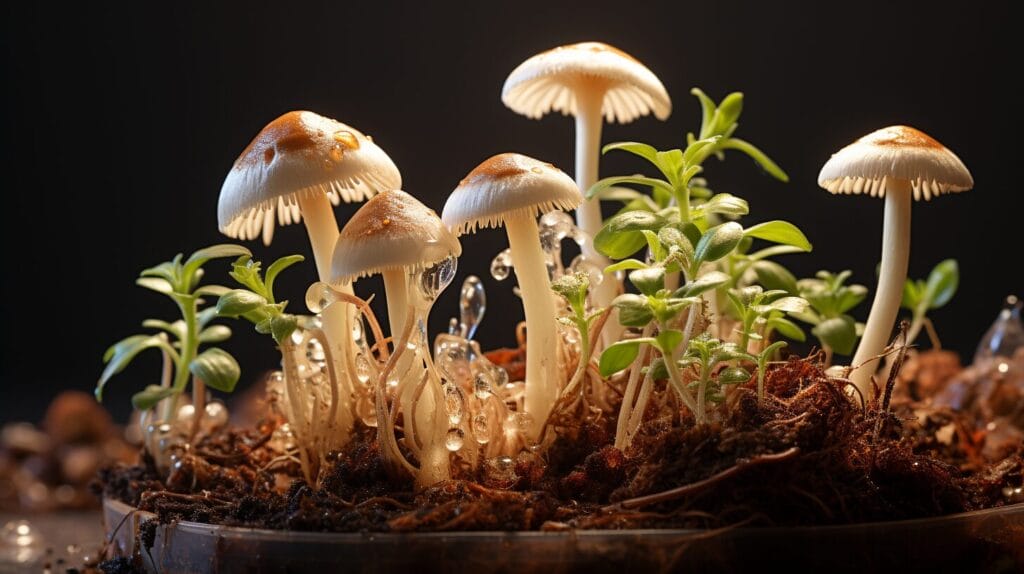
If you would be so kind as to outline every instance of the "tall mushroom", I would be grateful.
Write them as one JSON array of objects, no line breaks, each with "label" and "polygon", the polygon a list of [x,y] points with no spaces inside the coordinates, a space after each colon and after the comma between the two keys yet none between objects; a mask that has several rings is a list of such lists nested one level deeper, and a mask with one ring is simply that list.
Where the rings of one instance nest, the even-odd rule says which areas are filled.
[{"label": "tall mushroom", "polygon": [[[603,118],[625,124],[650,113],[664,121],[671,113],[671,100],[660,80],[639,61],[619,49],[600,42],[585,42],[555,48],[531,57],[515,68],[505,81],[502,91],[502,100],[507,107],[530,118],[539,118],[552,110],[576,116],[575,178],[580,190],[585,193],[597,180]],[[593,238],[602,226],[599,200],[586,200],[578,209],[576,214],[578,226]],[[612,281],[604,281],[595,288],[597,305],[607,306],[617,294],[617,284]],[[588,244],[584,246],[584,254],[603,267],[608,261]],[[608,335],[613,335],[613,330],[605,328]]]},{"label": "tall mushroom", "polygon": [[[461,253],[461,245],[435,213],[405,191],[382,191],[371,199],[352,216],[339,235],[332,265],[332,281],[336,284],[350,284],[360,277],[381,273],[385,284],[389,319],[396,356],[389,364],[398,381],[394,400],[404,413],[405,446],[419,458],[419,469],[408,468],[415,474],[417,485],[425,487],[450,477],[446,444],[449,420],[439,408],[445,402],[441,382],[431,365],[430,348],[425,329],[431,307],[439,291],[444,288],[454,275],[454,261]],[[394,439],[390,415],[383,417],[385,381],[377,381],[377,421],[382,451],[389,463],[407,465]],[[426,385],[422,392],[417,391],[421,385]]]},{"label": "tall mushroom", "polygon": [[872,132],[834,154],[823,167],[818,178],[819,185],[834,194],[866,194],[885,197],[885,206],[881,264],[878,286],[863,336],[852,362],[855,368],[850,377],[865,397],[869,396],[871,377],[878,365],[877,359],[889,341],[901,301],[908,265],[910,245],[911,200],[928,200],[937,195],[968,190],[973,187],[973,178],[961,160],[952,152],[923,132],[907,126],[892,126]]},{"label": "tall mushroom", "polygon": [[529,434],[535,441],[560,391],[558,356],[559,344],[556,319],[556,309],[536,220],[538,215],[555,209],[570,210],[581,204],[582,197],[576,184],[565,174],[550,164],[519,154],[505,153],[490,157],[467,175],[449,197],[443,210],[442,219],[457,236],[473,232],[479,227],[505,226],[514,267],[522,297],[527,327],[527,356],[525,409],[532,417]]},{"label": "tall mushroom", "polygon": [[[218,206],[219,230],[230,237],[245,240],[262,236],[264,243],[270,245],[275,226],[304,221],[320,280],[329,282],[332,256],[339,230],[331,204],[366,200],[380,190],[401,188],[401,175],[387,154],[368,137],[346,124],[306,111],[293,111],[282,115],[264,127],[237,159],[222,185]],[[323,314],[324,329],[340,372],[345,372],[351,345],[341,343],[348,340],[350,312],[342,304],[326,308]],[[349,421],[341,420],[341,430],[346,433]],[[339,409],[342,417],[347,417],[349,409]],[[349,397],[348,389],[342,388],[342,397]]]}]

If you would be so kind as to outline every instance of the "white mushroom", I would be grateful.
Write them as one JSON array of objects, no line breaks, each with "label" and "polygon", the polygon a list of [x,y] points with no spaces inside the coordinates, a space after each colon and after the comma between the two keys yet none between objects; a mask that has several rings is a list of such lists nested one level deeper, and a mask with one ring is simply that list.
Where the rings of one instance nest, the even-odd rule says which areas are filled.
[{"label": "white mushroom", "polygon": [[457,236],[473,232],[479,227],[496,227],[504,225],[523,302],[527,328],[527,357],[525,410],[532,418],[529,434],[535,441],[560,391],[558,356],[559,347],[554,296],[551,290],[544,253],[541,247],[536,217],[540,214],[557,209],[568,210],[577,207],[583,200],[578,188],[567,175],[550,164],[520,154],[506,153],[491,157],[468,174],[450,196],[443,210],[442,219]]},{"label": "white mushroom", "polygon": [[900,304],[908,266],[910,242],[911,200],[928,200],[937,195],[968,190],[973,187],[973,179],[962,161],[952,152],[926,134],[908,126],[894,126],[881,129],[865,136],[834,154],[821,170],[818,180],[819,185],[834,194],[868,194],[872,196],[885,196],[885,206],[881,266],[878,286],[862,339],[853,358],[851,379],[865,397],[870,397],[871,377],[878,365],[877,356],[882,353],[890,338]]},{"label": "white mushroom", "polygon": [[[304,222],[309,237],[320,281],[330,280],[331,258],[339,232],[331,204],[362,201],[385,189],[398,189],[401,185],[401,174],[385,152],[358,130],[335,120],[307,111],[292,111],[279,117],[264,127],[237,159],[222,185],[218,206],[219,230],[230,237],[245,240],[262,236],[264,243],[270,245],[275,226]],[[323,311],[324,329],[339,372],[347,372],[348,356],[351,352],[348,335],[352,312],[344,305],[333,305]],[[351,421],[349,407],[339,410],[341,433],[346,433]],[[352,394],[342,387],[342,396],[347,398]],[[351,286],[344,289],[351,294]]]},{"label": "white mushroom", "polygon": [[[666,119],[671,111],[671,100],[660,80],[639,61],[619,49],[600,42],[585,42],[555,48],[532,57],[521,64],[507,77],[502,90],[502,100],[511,110],[531,118],[539,118],[552,110],[576,116],[576,146],[575,175],[578,186],[584,194],[597,180],[603,117],[611,122],[627,123],[652,112],[660,121]],[[599,200],[593,199],[584,202],[577,210],[577,225],[592,238],[602,226]],[[617,294],[616,281],[604,281],[594,289],[597,305],[607,306]],[[608,261],[588,244],[584,246],[585,255],[603,267]]]},{"label": "white mushroom", "polygon": [[[439,287],[443,288],[454,274],[454,266],[445,269],[442,285],[432,285],[431,275],[437,266],[447,265],[462,253],[460,243],[433,211],[404,191],[384,191],[371,199],[356,212],[342,230],[337,241],[332,269],[334,284],[349,284],[360,277],[381,273],[385,284],[391,333],[397,355],[390,366],[399,381],[394,400],[404,415],[405,445],[419,458],[419,468],[413,468],[406,462],[394,439],[391,414],[380,418],[384,410],[384,381],[377,381],[378,434],[383,454],[392,465],[405,467],[414,472],[418,486],[426,487],[450,477],[448,450],[445,445],[448,428],[448,419],[442,407],[444,401],[442,382],[432,366],[425,327]],[[425,385],[423,392],[416,392],[421,385]]]}]

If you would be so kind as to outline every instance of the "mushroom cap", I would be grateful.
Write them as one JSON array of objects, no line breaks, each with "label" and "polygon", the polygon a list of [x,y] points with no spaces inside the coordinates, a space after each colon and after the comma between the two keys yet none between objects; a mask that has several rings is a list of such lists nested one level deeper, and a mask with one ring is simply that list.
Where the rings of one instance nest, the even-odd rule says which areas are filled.
[{"label": "mushroom cap", "polygon": [[497,227],[503,224],[507,217],[526,215],[533,217],[556,209],[569,210],[577,207],[584,201],[578,187],[570,177],[552,165],[521,154],[505,153],[493,156],[479,165],[465,177],[451,194],[444,207],[441,219],[458,236],[475,231],[477,227]]},{"label": "mushroom cap", "polygon": [[609,122],[628,123],[651,112],[662,121],[671,114],[671,100],[663,85],[654,73],[633,57],[616,48],[600,42],[584,42],[555,48],[531,57],[514,69],[505,81],[502,92],[502,102],[517,113],[536,119],[553,110],[575,116],[577,107],[575,91],[583,80],[603,82],[607,90],[603,98],[602,113]]},{"label": "mushroom cap", "polygon": [[335,206],[342,200],[347,203],[366,200],[380,190],[401,188],[401,176],[396,166],[383,150],[367,136],[346,124],[306,111],[291,111],[279,117],[264,127],[237,159],[222,185],[218,206],[218,218],[220,231],[232,238],[253,239],[262,233],[265,244],[270,244],[276,219],[279,226],[299,222],[302,218],[296,198],[303,194],[324,193]]},{"label": "mushroom cap", "polygon": [[461,255],[461,244],[434,212],[408,193],[398,190],[387,190],[379,193],[364,204],[349,220],[341,231],[335,247],[332,263],[332,283],[343,284],[390,269],[404,268],[421,269],[442,261],[448,257]]},{"label": "mushroom cap", "polygon": [[947,193],[967,191],[973,187],[973,178],[962,161],[951,151],[925,133],[909,126],[890,126],[868,134],[834,154],[822,168],[818,178],[819,185],[832,193],[853,194],[867,193],[873,196],[884,196],[886,189],[886,180],[909,180],[912,186],[914,200],[920,200]]}]

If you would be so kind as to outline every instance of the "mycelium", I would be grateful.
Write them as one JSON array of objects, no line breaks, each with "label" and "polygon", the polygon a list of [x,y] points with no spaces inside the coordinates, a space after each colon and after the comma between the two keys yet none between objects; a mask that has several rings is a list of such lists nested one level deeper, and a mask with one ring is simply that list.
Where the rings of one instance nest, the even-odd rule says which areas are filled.
[{"label": "mycelium", "polygon": [[[671,114],[671,100],[660,80],[646,67],[633,57],[616,48],[600,42],[584,42],[555,48],[531,57],[518,66],[507,78],[502,89],[502,101],[512,110],[531,118],[539,118],[552,110],[575,116],[576,124],[575,177],[583,194],[597,181],[603,118],[625,124],[652,112],[661,121]],[[598,198],[585,201],[576,211],[577,225],[592,238],[603,225]],[[606,307],[617,294],[618,282],[607,281],[592,287],[598,306]],[[588,243],[583,246],[585,255],[604,266],[608,261]],[[605,331],[607,343],[613,342],[620,331],[612,326]]]},{"label": "mycelium", "polygon": [[[452,413],[442,413],[448,394],[455,394],[452,407],[461,411],[461,391],[450,381],[443,381],[434,367],[426,330],[430,310],[437,296],[454,278],[456,259],[461,253],[461,245],[433,211],[404,191],[385,191],[374,197],[358,210],[341,231],[337,243],[332,269],[332,282],[336,285],[349,285],[360,277],[381,273],[384,279],[394,352],[381,370],[374,384],[376,423],[381,452],[393,472],[405,470],[414,476],[417,486],[426,487],[450,477],[449,450],[448,441],[448,433],[462,434],[456,420],[450,429]],[[400,412],[403,416],[403,443],[418,461],[418,467],[407,460],[395,438],[395,419]]]},{"label": "mycelium", "polygon": [[[320,281],[330,281],[331,256],[339,233],[331,204],[366,200],[380,190],[400,188],[401,175],[387,154],[363,133],[341,122],[307,111],[293,111],[280,116],[265,127],[239,156],[223,183],[218,204],[219,229],[231,238],[254,239],[261,234],[265,244],[270,244],[276,224],[285,225],[302,221],[306,226]],[[352,423],[352,406],[348,403],[352,392],[351,359],[354,351],[347,335],[352,318],[346,306],[340,305],[323,313],[323,328],[334,359],[342,405],[337,409],[339,444],[345,441]]]},{"label": "mycelium", "polygon": [[930,200],[933,196],[972,189],[974,181],[963,162],[952,152],[926,134],[908,126],[892,126],[872,132],[834,154],[823,167],[818,178],[819,185],[834,194],[866,194],[885,197],[885,208],[881,263],[878,286],[862,338],[851,364],[853,370],[850,377],[865,397],[871,397],[871,378],[878,365],[878,360],[889,341],[902,298],[909,260],[910,244],[911,200]]},{"label": "mycelium", "polygon": [[525,412],[532,416],[529,435],[536,440],[559,394],[562,383],[559,360],[560,343],[556,319],[556,309],[536,219],[538,215],[557,209],[568,210],[578,206],[583,200],[576,185],[566,174],[549,164],[520,154],[506,153],[494,156],[483,162],[467,175],[449,197],[443,211],[442,220],[458,235],[475,232],[478,227],[505,227],[524,308],[527,328],[527,359]]}]

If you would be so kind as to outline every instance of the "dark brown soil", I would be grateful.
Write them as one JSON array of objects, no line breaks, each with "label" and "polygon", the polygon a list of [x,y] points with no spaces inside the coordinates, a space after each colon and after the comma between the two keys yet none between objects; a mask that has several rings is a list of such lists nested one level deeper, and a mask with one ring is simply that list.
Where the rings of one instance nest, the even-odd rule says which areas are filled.
[{"label": "dark brown soil", "polygon": [[612,446],[615,420],[608,417],[559,430],[558,438],[542,456],[524,452],[514,461],[514,472],[496,473],[486,465],[417,494],[410,483],[391,483],[379,457],[374,432],[363,428],[350,446],[335,457],[318,489],[295,477],[262,471],[274,455],[266,445],[274,424],[227,432],[205,441],[176,465],[169,479],[161,482],[150,464],[108,468],[100,478],[101,493],[155,513],[160,522],[183,520],[261,528],[343,532],[358,531],[548,530],[569,528],[714,527],[742,524],[754,526],[838,524],[934,516],[1013,503],[1004,489],[1023,483],[1024,451],[1020,446],[1001,460],[986,460],[980,455],[985,436],[972,421],[947,409],[925,409],[909,398],[895,399],[887,409],[885,397],[872,399],[866,407],[845,394],[841,380],[829,379],[814,362],[795,358],[768,371],[765,403],[757,404],[753,381],[732,391],[711,425],[696,425],[672,400],[648,408],[644,425],[632,447],[623,452]]}]

